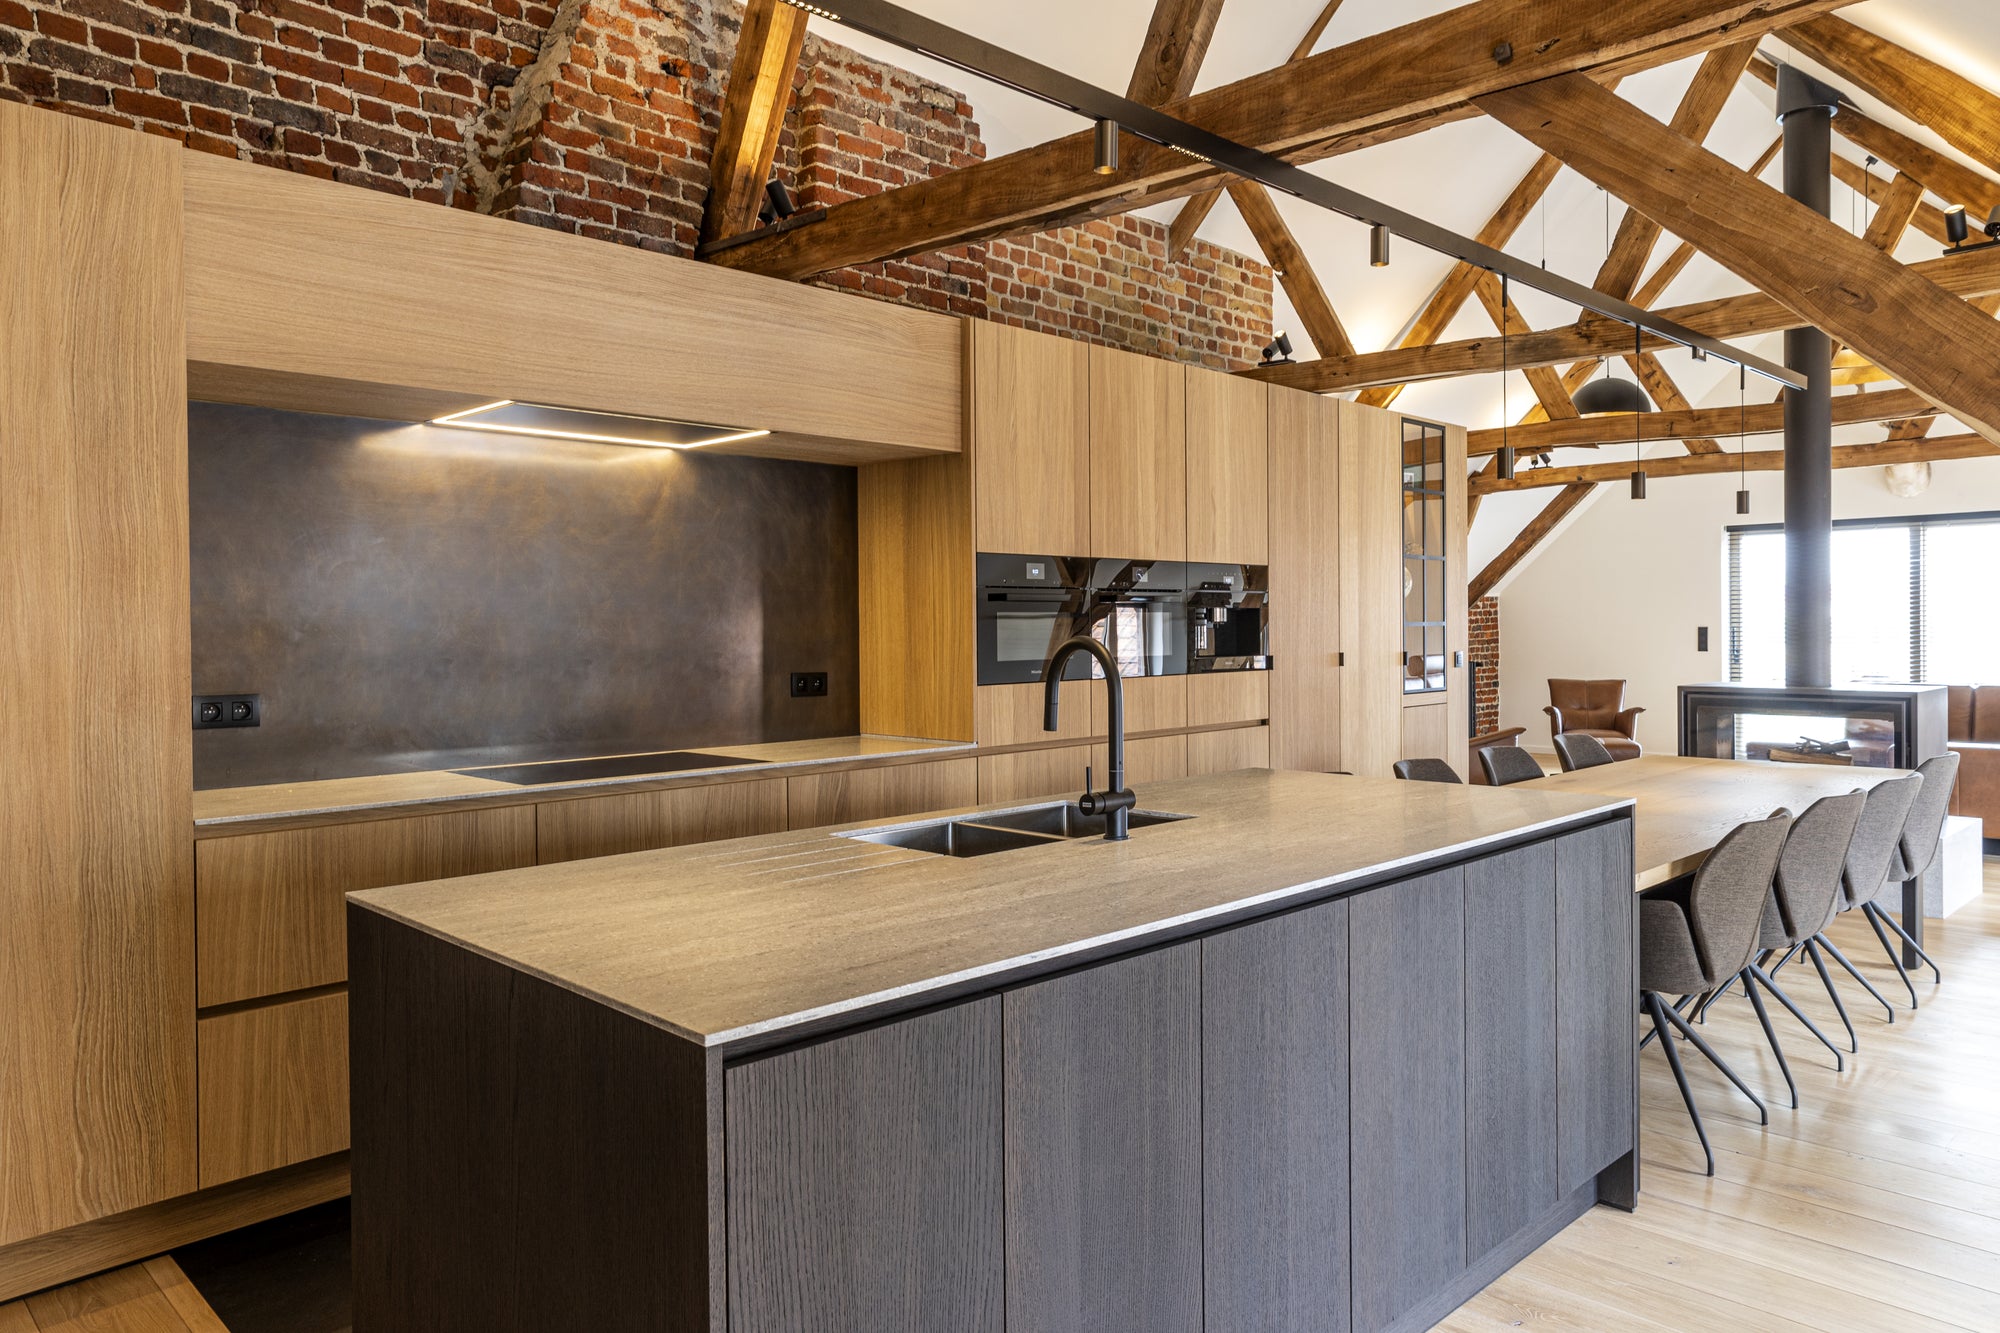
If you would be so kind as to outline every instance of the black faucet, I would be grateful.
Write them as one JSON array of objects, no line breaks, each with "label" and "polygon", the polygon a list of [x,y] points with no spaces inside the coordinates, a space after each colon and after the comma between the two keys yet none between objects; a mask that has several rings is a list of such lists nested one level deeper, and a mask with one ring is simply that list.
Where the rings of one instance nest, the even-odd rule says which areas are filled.
[{"label": "black faucet", "polygon": [[1044,669],[1045,687],[1045,731],[1058,731],[1060,691],[1064,669],[1070,657],[1081,651],[1095,657],[1104,669],[1107,693],[1109,769],[1108,791],[1087,791],[1079,798],[1079,806],[1086,815],[1103,815],[1106,820],[1106,841],[1120,841],[1129,838],[1129,812],[1136,804],[1136,795],[1125,786],[1125,738],[1122,681],[1116,660],[1105,646],[1094,638],[1079,636],[1068,639],[1055,649]]}]

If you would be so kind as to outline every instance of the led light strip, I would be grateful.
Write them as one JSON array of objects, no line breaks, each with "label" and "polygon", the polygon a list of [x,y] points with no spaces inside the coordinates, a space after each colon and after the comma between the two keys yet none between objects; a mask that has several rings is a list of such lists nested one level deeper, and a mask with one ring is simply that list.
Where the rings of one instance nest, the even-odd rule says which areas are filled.
[{"label": "led light strip", "polygon": [[[517,400],[499,400],[433,419],[428,424],[519,436],[659,449],[682,449],[701,448],[768,436],[772,433],[768,429],[746,430],[701,440],[677,443],[614,435],[536,428],[470,420],[465,418],[517,404]],[[595,416],[616,416],[621,414],[598,412],[587,409],[557,408],[542,404],[521,403],[517,405]],[[704,425],[661,418],[657,420],[677,425]]]}]

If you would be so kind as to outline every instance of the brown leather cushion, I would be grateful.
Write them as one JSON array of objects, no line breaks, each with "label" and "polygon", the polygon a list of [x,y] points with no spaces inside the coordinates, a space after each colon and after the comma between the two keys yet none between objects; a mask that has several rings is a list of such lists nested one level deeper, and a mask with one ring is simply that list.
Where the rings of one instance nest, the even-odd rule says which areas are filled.
[{"label": "brown leather cushion", "polygon": [[2000,744],[1972,742],[1954,742],[1950,747],[1962,760],[1951,802],[1950,813],[1980,819],[1987,825],[1986,836],[2000,836]]},{"label": "brown leather cushion", "polygon": [[1971,739],[1984,742],[2000,741],[2000,686],[1976,686],[1974,690]]},{"label": "brown leather cushion", "polygon": [[1643,749],[1638,742],[1625,736],[1622,732],[1607,729],[1571,727],[1566,730],[1572,734],[1579,732],[1594,737],[1603,743],[1616,762],[1642,757]]},{"label": "brown leather cushion", "polygon": [[1974,708],[1974,687],[1965,685],[1949,685],[1948,689],[1948,739],[1953,740],[1973,740]]},{"label": "brown leather cushion", "polygon": [[1583,680],[1549,679],[1551,703],[1563,714],[1564,731],[1607,729],[1614,727],[1617,714],[1621,710],[1625,684],[1624,680]]}]

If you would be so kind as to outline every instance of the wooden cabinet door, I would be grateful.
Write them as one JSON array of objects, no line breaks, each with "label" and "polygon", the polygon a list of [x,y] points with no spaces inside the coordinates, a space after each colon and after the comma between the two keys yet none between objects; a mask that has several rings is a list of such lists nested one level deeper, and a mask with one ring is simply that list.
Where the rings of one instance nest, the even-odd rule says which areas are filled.
[{"label": "wooden cabinet door", "polygon": [[[1339,403],[1339,557],[1341,643],[1347,664],[1341,674],[1342,768],[1362,777],[1387,778],[1401,753],[1404,663],[1402,618],[1402,428],[1400,416],[1346,402]],[[1273,614],[1283,615],[1275,596]]]},{"label": "wooden cabinet door", "polygon": [[1555,843],[1546,841],[1477,860],[1466,865],[1466,992],[1472,1001],[1466,1011],[1467,1174],[1468,1255],[1474,1262],[1546,1212],[1558,1200],[1556,1158],[1556,1008],[1556,896]]},{"label": "wooden cabinet door", "polygon": [[797,830],[970,806],[977,801],[976,760],[964,758],[792,777],[787,780],[789,828]]},{"label": "wooden cabinet door", "polygon": [[1190,734],[1188,738],[1188,776],[1200,776],[1249,768],[1270,768],[1269,727],[1260,726]]},{"label": "wooden cabinet door", "polygon": [[981,756],[977,760],[977,799],[980,804],[1075,797],[1083,791],[1087,766],[1093,765],[1093,746],[1086,744]]},{"label": "wooden cabinet door", "polygon": [[1184,559],[1187,551],[1186,368],[1180,364],[1091,345],[1089,355],[1091,532],[1086,553],[1102,558],[1143,559]]},{"label": "wooden cabinet door", "polygon": [[535,807],[522,805],[208,839],[196,843],[198,1003],[204,1007],[341,982],[347,977],[344,895],[351,891],[508,869],[535,864]]},{"label": "wooden cabinet door", "polygon": [[1616,1161],[1637,1141],[1636,1056],[1635,895],[1617,890],[1633,883],[1631,821],[1621,821],[1563,836],[1556,844],[1557,927],[1556,932],[1557,1103],[1559,1186],[1568,1193]]},{"label": "wooden cabinet door", "polygon": [[1348,903],[1339,901],[1210,936],[1202,944],[1205,1326],[1235,1333],[1341,1333],[1349,1327],[1348,998]]},{"label": "wooden cabinet door", "polygon": [[231,1010],[197,1020],[200,1185],[204,1188],[343,1150],[349,1146],[348,1048],[348,996],[338,992],[297,1000]]},{"label": "wooden cabinet door", "polygon": [[1348,903],[1351,1028],[1350,1076],[1353,1327],[1359,1333],[1377,1333],[1456,1278],[1466,1267],[1465,898],[1463,873],[1453,868],[1359,895]]},{"label": "wooden cabinet door", "polygon": [[538,862],[546,864],[784,831],[788,824],[786,779],[776,778],[543,802],[538,808]]},{"label": "wooden cabinet door", "polygon": [[980,551],[1082,556],[1091,554],[1090,371],[1086,344],[977,320],[970,322],[970,445],[973,459],[974,537]]},{"label": "wooden cabinet door", "polygon": [[1201,1065],[1201,946],[1188,944],[1114,962],[1010,991],[1004,997],[1007,1327],[1025,1333],[1097,1333],[1102,1330],[1193,1333],[1202,1328]]},{"label": "wooden cabinet door", "polygon": [[928,1333],[933,1330],[998,1333],[1003,1329],[1001,999],[988,998],[739,1065],[725,1072],[729,1307],[731,1328],[762,1333]]},{"label": "wooden cabinet door", "polygon": [[1270,763],[1273,768],[1324,772],[1344,769],[1342,746],[1342,597],[1339,532],[1341,477],[1339,459],[1340,403],[1318,395],[1274,387],[1269,390],[1270,521],[1269,530],[1270,642],[1274,665],[1269,673]]},{"label": "wooden cabinet door", "polygon": [[1267,565],[1269,552],[1268,433],[1269,389],[1260,382],[1229,374],[1191,368],[1187,372],[1186,434],[1187,558],[1194,561]]}]

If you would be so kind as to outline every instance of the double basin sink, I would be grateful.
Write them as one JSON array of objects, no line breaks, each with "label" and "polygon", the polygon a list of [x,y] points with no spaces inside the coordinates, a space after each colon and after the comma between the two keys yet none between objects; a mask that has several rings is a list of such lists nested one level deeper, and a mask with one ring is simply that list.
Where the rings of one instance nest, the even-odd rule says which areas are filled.
[{"label": "double basin sink", "polygon": [[[1105,817],[1086,814],[1073,802],[987,815],[962,817],[888,829],[859,831],[837,835],[851,839],[938,855],[963,858],[1090,838],[1102,838],[1106,831]],[[1135,810],[1128,816],[1131,830],[1185,820],[1193,816]]]}]

